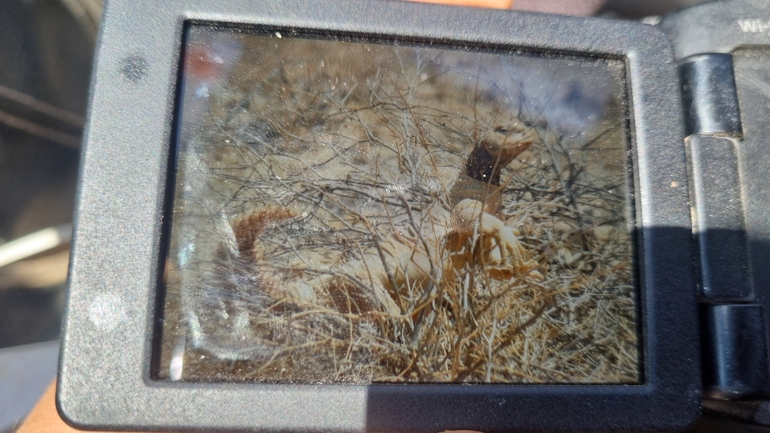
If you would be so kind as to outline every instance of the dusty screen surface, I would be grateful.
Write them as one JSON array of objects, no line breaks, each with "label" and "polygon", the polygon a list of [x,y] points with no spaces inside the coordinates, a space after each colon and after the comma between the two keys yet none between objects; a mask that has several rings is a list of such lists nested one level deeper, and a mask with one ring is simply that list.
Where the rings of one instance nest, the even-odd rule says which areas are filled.
[{"label": "dusty screen surface", "polygon": [[512,50],[487,52],[472,48],[261,31],[243,32],[192,25],[186,33],[174,161],[173,198],[169,211],[162,312],[154,375],[159,380],[248,381],[290,383],[459,382],[482,383],[638,383],[640,379],[634,258],[632,201],[624,63],[617,60],[541,55]]}]

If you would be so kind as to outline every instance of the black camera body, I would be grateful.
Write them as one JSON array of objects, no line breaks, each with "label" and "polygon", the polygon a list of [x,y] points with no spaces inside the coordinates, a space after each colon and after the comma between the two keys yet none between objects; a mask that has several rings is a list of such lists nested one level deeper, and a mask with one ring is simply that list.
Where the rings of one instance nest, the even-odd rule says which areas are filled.
[{"label": "black camera body", "polygon": [[705,407],[735,416],[742,407],[743,417],[762,423],[764,407],[760,402],[768,397],[767,323],[764,312],[768,305],[768,277],[766,259],[770,253],[766,240],[770,229],[767,216],[768,180],[765,170],[767,154],[764,145],[767,131],[768,103],[766,85],[768,81],[767,36],[767,2],[736,1],[712,3],[694,7],[664,19],[660,26],[672,39],[682,82],[694,217],[693,229],[700,249],[696,265],[699,281],[698,290],[701,306],[701,323],[704,395],[708,400]]},{"label": "black camera body", "polygon": [[750,408],[752,421],[762,422],[762,400],[769,392],[765,285],[770,276],[763,267],[770,227],[763,208],[770,186],[762,175],[764,116],[768,110],[767,8],[758,2],[736,1],[695,7],[665,19],[658,28],[638,23],[396,2],[245,1],[236,3],[117,1],[106,4],[85,140],[57,397],[60,415],[74,426],[96,429],[315,431],[524,431],[685,430],[703,407],[734,414]]}]

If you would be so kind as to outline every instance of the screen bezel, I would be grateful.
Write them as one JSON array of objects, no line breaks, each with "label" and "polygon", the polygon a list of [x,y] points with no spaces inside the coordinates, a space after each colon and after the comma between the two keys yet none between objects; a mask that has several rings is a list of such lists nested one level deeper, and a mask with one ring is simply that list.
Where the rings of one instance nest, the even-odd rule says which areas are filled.
[{"label": "screen bezel", "polygon": [[[367,0],[348,3],[299,0],[276,2],[253,0],[220,4],[212,1],[155,3],[146,0],[107,4],[93,83],[89,123],[86,133],[57,401],[60,413],[71,424],[86,428],[179,429],[438,431],[449,429],[501,430],[573,430],[671,428],[688,424],[698,413],[700,392],[695,297],[692,281],[691,231],[678,84],[668,40],[656,29],[639,24],[478,9]],[[168,382],[152,380],[151,365],[159,319],[160,277],[162,272],[164,220],[173,176],[169,171],[177,109],[180,62],[185,24],[192,22],[310,30],[317,32],[350,33],[381,39],[413,40],[622,59],[627,65],[629,120],[633,152],[639,314],[643,383],[636,385],[305,385]]]}]

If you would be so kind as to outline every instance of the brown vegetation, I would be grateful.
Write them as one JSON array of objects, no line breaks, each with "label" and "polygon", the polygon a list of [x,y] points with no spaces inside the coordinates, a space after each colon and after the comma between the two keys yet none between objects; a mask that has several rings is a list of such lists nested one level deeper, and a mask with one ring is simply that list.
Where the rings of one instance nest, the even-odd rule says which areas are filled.
[{"label": "brown vegetation", "polygon": [[[526,87],[506,74],[500,55],[353,43],[330,48],[328,41],[247,37],[242,60],[209,106],[211,113],[194,140],[181,154],[172,236],[160,376],[165,377],[176,349],[184,359],[184,379],[310,382],[597,382],[638,382],[639,372],[631,241],[628,228],[625,131],[621,107],[606,105],[603,119],[591,126],[590,139],[563,137],[542,120],[528,115]],[[501,93],[507,79],[517,92]]]}]

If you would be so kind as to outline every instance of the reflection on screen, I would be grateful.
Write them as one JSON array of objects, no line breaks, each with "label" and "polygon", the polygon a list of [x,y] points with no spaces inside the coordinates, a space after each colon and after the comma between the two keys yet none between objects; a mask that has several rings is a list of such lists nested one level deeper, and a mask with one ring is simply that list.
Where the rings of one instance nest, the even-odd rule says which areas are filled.
[{"label": "reflection on screen", "polygon": [[186,37],[177,143],[175,190],[165,274],[165,300],[156,374],[158,379],[319,383],[426,382],[514,383],[638,383],[640,375],[633,251],[624,72],[622,61],[527,54],[336,37],[320,38],[270,31],[248,33],[192,25]]}]

